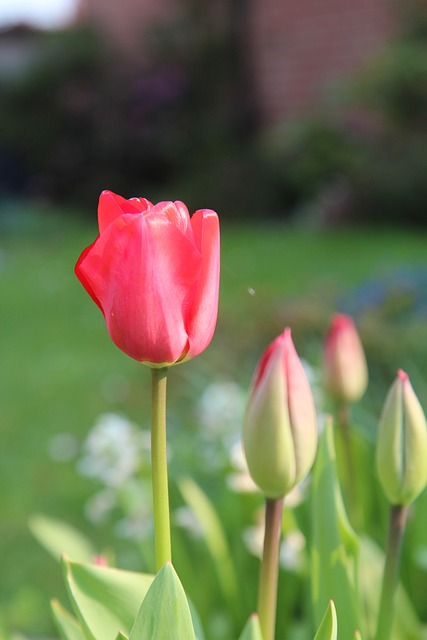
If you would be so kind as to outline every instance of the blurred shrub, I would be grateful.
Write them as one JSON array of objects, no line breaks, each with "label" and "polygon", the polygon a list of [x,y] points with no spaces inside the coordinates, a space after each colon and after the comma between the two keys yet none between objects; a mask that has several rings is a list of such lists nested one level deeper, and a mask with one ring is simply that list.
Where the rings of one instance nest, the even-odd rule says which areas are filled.
[{"label": "blurred shrub", "polygon": [[55,200],[71,200],[81,202],[92,200],[106,187],[125,194],[136,193],[147,183],[157,185],[170,178],[177,160],[178,151],[183,145],[182,108],[187,80],[185,73],[174,65],[150,66],[118,60],[96,33],[88,30],[72,30],[57,36],[46,37],[43,56],[30,72],[2,87],[3,101],[2,115],[4,126],[0,134],[0,144],[20,157],[29,176],[27,188],[30,195],[40,195]]},{"label": "blurred shrub", "polygon": [[351,220],[426,225],[427,218],[427,20],[420,19],[415,6],[402,23],[402,35],[389,45],[388,50],[346,87],[330,109],[303,116],[272,131],[259,134],[252,83],[248,73],[248,59],[238,12],[218,19],[214,3],[202,7],[188,0],[185,11],[175,20],[152,29],[140,38],[145,48],[126,59],[115,54],[99,34],[84,28],[45,37],[42,53],[27,74],[1,80],[2,125],[0,129],[0,189],[47,198],[51,201],[93,205],[101,189],[108,188],[128,196],[149,193],[153,200],[170,197],[171,192],[188,203],[190,209],[208,205],[228,216],[291,215],[317,223]]},{"label": "blurred shrub", "polygon": [[2,123],[0,130],[0,154],[5,165],[10,165],[11,158],[19,159],[21,172],[28,178],[18,184],[25,195],[40,196],[56,202],[93,203],[102,189],[108,188],[126,196],[151,193],[152,197],[170,197],[171,190],[194,207],[206,206],[246,214],[248,209],[253,211],[270,191],[259,178],[262,169],[258,155],[249,148],[252,128],[251,113],[235,82],[238,72],[238,64],[233,53],[230,34],[212,29],[206,12],[196,11],[196,15],[185,14],[180,20],[149,32],[143,40],[144,49],[129,58],[117,56],[99,35],[88,29],[75,29],[56,35],[46,36],[41,56],[28,72],[18,77],[1,81]]},{"label": "blurred shrub", "polygon": [[355,98],[359,97],[363,102],[375,108],[381,112],[392,122],[397,126],[408,126],[413,128],[425,125],[425,109],[427,102],[427,33],[425,38],[405,39],[392,45],[385,54],[378,58],[371,68],[364,73],[356,82],[352,92]]},{"label": "blurred shrub", "polygon": [[370,223],[381,222],[425,225],[427,221],[427,71],[427,22],[417,21],[411,14],[411,24],[404,29],[404,35],[389,45],[388,49],[342,91],[341,95],[329,111],[299,119],[274,132],[266,144],[268,157],[278,182],[282,182],[293,195],[295,210],[311,213],[316,220],[334,221],[352,218]]}]

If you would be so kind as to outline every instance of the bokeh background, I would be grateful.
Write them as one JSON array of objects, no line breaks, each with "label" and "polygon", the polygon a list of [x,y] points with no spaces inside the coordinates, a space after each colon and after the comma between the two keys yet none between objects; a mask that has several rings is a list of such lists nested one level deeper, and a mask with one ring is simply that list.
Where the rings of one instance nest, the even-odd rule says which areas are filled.
[{"label": "bokeh background", "polygon": [[[151,200],[182,199],[191,209],[207,207],[218,210],[222,223],[222,284],[218,328],[211,347],[199,358],[173,370],[170,377],[171,480],[191,474],[217,506],[233,557],[245,578],[242,601],[224,614],[226,592],[178,488],[172,489],[178,570],[187,583],[213,640],[236,636],[255,599],[257,565],[253,515],[261,501],[234,481],[240,467],[236,450],[245,395],[256,361],[264,347],[288,324],[292,327],[295,344],[310,369],[314,386],[318,385],[322,343],[332,312],[339,311],[353,315],[366,348],[371,380],[365,399],[354,409],[354,422],[371,448],[384,395],[399,366],[408,371],[422,403],[427,407],[427,5],[421,1],[360,0],[357,4],[335,0],[217,0],[200,3],[189,0],[107,0],[0,2],[0,312],[0,638],[55,638],[49,611],[49,597],[66,598],[58,566],[35,539],[34,514],[39,513],[72,524],[122,567],[150,570],[150,498],[148,482],[135,485],[135,463],[129,451],[137,450],[147,473],[147,450],[137,433],[148,434],[150,373],[123,355],[110,343],[100,314],[72,274],[77,255],[96,237],[96,209],[99,192],[107,188],[127,197],[139,195]],[[427,621],[427,581],[426,498],[420,497],[418,510],[424,516],[410,524],[406,579],[419,616]],[[278,622],[284,638],[296,638],[305,607],[300,584],[307,571],[297,560],[300,539],[288,552],[284,609],[295,622],[295,629]],[[370,535],[383,542],[385,505],[378,496],[371,506]],[[370,484],[373,469],[361,469]],[[204,600],[197,583],[208,584]]]}]

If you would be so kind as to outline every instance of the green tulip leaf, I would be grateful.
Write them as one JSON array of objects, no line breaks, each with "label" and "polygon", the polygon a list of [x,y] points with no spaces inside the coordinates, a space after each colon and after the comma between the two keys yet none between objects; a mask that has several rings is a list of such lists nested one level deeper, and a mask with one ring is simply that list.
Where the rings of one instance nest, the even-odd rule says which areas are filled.
[{"label": "green tulip leaf", "polygon": [[238,589],[234,566],[227,540],[221,521],[216,512],[211,502],[206,495],[194,481],[189,477],[181,479],[178,484],[181,493],[187,505],[191,508],[197,519],[203,531],[203,535],[209,552],[213,560],[215,569],[217,572],[219,583],[222,589],[225,599],[229,602],[237,603],[238,599]]},{"label": "green tulip leaf", "polygon": [[55,560],[59,561],[63,554],[73,558],[77,561],[90,563],[97,552],[95,548],[92,544],[83,534],[67,523],[41,514],[35,514],[30,517],[28,524],[31,532],[35,538]]},{"label": "green tulip leaf", "polygon": [[258,616],[256,614],[252,614],[244,628],[239,640],[263,640]]},{"label": "green tulip leaf", "polygon": [[197,611],[191,599],[188,599],[192,620],[194,630],[196,638],[196,640],[205,640],[205,638],[201,622]]},{"label": "green tulip leaf", "polygon": [[337,630],[338,632],[337,618],[335,606],[333,601],[331,600],[326,611],[315,636],[314,640],[337,640]]},{"label": "green tulip leaf", "polygon": [[149,589],[142,604],[128,640],[186,640],[196,640],[189,605],[183,587],[171,563],[166,563],[157,575]]},{"label": "green tulip leaf", "polygon": [[119,632],[115,640],[128,640],[127,635],[126,637],[123,633]]},{"label": "green tulip leaf", "polygon": [[85,637],[89,640],[115,640],[119,630],[128,634],[134,622],[142,602],[153,580],[152,575],[78,563],[64,558],[62,560],[65,578],[72,604],[79,620]]},{"label": "green tulip leaf", "polygon": [[61,640],[85,640],[85,636],[82,632],[81,628],[76,619],[72,617],[61,604],[56,600],[52,600],[51,604],[51,608],[55,624],[60,634]]},{"label": "green tulip leaf", "polygon": [[359,542],[347,519],[337,476],[335,451],[332,424],[328,423],[320,440],[318,454],[313,473],[311,514],[312,521],[311,588],[315,624],[319,625],[329,601],[334,601],[340,623],[340,634],[344,638],[352,637],[355,629],[361,628],[358,604],[356,583]]},{"label": "green tulip leaf", "polygon": [[[360,606],[366,616],[366,627],[368,637],[374,637],[376,628],[383,573],[384,559],[384,553],[370,538],[362,538],[360,548],[359,571],[360,597],[361,601]],[[392,640],[421,640],[422,636],[422,627],[412,604],[405,590],[400,583],[397,589],[394,610],[395,619],[393,629]]]}]

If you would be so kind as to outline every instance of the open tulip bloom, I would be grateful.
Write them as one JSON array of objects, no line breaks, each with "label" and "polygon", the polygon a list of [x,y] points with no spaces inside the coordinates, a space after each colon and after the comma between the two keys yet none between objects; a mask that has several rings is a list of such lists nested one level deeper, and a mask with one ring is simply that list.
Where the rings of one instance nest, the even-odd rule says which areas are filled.
[{"label": "open tulip bloom", "polygon": [[114,343],[129,356],[150,366],[168,366],[199,355],[210,343],[216,325],[219,282],[219,224],[217,214],[208,209],[199,210],[190,218],[188,210],[182,202],[161,202],[155,205],[142,198],[127,199],[105,190],[100,197],[98,210],[99,236],[80,256],[75,269],[78,278],[103,313],[109,334]]}]

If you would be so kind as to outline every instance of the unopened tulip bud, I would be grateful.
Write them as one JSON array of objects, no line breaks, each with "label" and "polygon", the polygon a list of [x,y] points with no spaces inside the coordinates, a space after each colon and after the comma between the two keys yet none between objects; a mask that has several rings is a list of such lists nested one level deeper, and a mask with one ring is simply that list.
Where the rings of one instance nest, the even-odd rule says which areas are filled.
[{"label": "unopened tulip bud", "polygon": [[333,318],[325,341],[323,363],[323,377],[326,390],[336,401],[348,404],[358,401],[363,395],[366,389],[368,381],[368,374],[366,360],[362,344],[353,321],[349,316],[342,314],[336,314]]},{"label": "unopened tulip bud", "polygon": [[406,505],[412,502],[427,484],[427,425],[425,415],[406,373],[399,369],[395,381],[390,390],[383,408],[379,428],[376,452],[376,463],[378,476],[385,495],[392,505]]},{"label": "unopened tulip bud", "polygon": [[276,498],[286,495],[308,472],[313,464],[317,447],[317,426],[314,402],[306,376],[293,344],[290,329],[286,329],[263,353],[255,373],[250,392],[244,420],[243,443],[249,471],[254,481],[268,498]]}]

